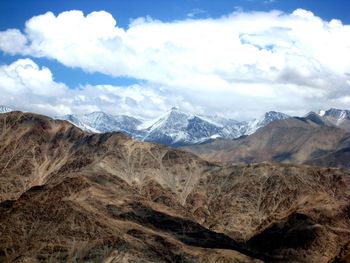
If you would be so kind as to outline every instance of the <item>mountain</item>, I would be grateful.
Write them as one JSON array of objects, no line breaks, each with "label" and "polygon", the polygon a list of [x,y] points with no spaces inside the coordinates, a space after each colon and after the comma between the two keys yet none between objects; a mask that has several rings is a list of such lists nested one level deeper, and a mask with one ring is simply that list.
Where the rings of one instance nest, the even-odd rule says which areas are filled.
[{"label": "mountain", "polygon": [[65,115],[61,117],[56,117],[57,119],[64,120],[68,121],[81,129],[88,132],[96,133],[100,133],[100,131],[90,126],[84,122],[83,121],[81,117],[82,116],[76,115],[71,114],[69,115]]},{"label": "mountain", "polygon": [[336,126],[346,130],[349,131],[350,131],[350,111],[337,109],[336,109],[333,108],[326,111],[321,112],[320,114],[323,118],[324,119]]},{"label": "mountain", "polygon": [[[74,115],[74,114],[56,117],[58,119],[66,120],[87,132],[98,133],[117,131],[125,133],[138,140],[158,143],[174,147],[178,147],[206,143],[219,139],[235,139],[253,134],[258,130],[275,121],[287,119],[291,117],[281,112],[271,111],[266,113],[259,118],[249,121],[238,121],[220,116],[197,115],[184,112],[174,107],[158,119],[144,121],[146,120],[135,117],[124,115],[113,115],[102,112],[96,112],[80,115]],[[311,124],[316,125],[336,126],[350,132],[350,111],[334,109],[330,109],[319,114],[312,112],[301,118]],[[11,111],[11,109],[1,107],[4,112]]]},{"label": "mountain", "polygon": [[[333,126],[333,124],[332,123],[328,121],[320,115],[316,113],[311,111],[303,117],[298,119],[305,121],[310,124],[312,125],[329,126]],[[298,118],[297,116],[296,118]]]},{"label": "mountain", "polygon": [[78,127],[86,131],[100,133],[114,131],[118,131],[123,132],[130,135],[138,135],[137,126],[143,122],[136,118],[124,115],[113,115],[107,114],[103,112],[92,112],[92,113],[81,115],[66,115],[62,117],[56,117],[59,119],[67,120],[74,124]]},{"label": "mountain", "polygon": [[[350,148],[350,134],[343,129],[333,126],[329,126],[317,115],[313,114],[309,114],[303,118],[297,117],[274,121],[258,130],[253,134],[247,137],[236,140],[217,140],[208,144],[190,146],[183,148],[209,160],[230,163],[250,163],[268,161],[272,161],[301,164],[302,163],[311,163],[315,165],[343,167],[350,167],[348,159]],[[337,157],[332,157],[335,153]]]},{"label": "mountain", "polygon": [[[18,112],[0,114],[0,262],[242,262],[338,262],[349,255],[350,225],[350,174],[348,170],[295,165],[266,163],[246,165],[226,165],[207,162],[190,153],[155,144],[137,141],[119,133],[109,133],[93,134],[85,132],[66,121],[54,120],[44,116]],[[280,125],[288,120],[277,121]],[[256,132],[263,132],[264,127]],[[290,122],[287,127],[294,126]]]},{"label": "mountain", "polygon": [[5,113],[13,111],[12,109],[7,107],[3,106],[0,105],[0,113]]},{"label": "mountain", "polygon": [[220,123],[216,122],[212,119],[186,113],[181,111],[176,108],[172,108],[169,112],[152,123],[149,127],[145,128],[147,135],[142,139],[145,141],[160,143],[162,144],[176,146],[195,144],[203,142],[210,139],[219,137],[228,138],[233,138],[236,136],[240,136],[239,127],[240,123],[222,119],[224,118],[219,119]]},{"label": "mountain", "polygon": [[270,123],[277,120],[281,120],[286,119],[291,117],[287,115],[286,114],[274,111],[270,111],[266,113],[261,117],[257,119],[251,120],[253,121],[248,122],[242,135],[250,135],[257,131],[260,128],[264,127]]},{"label": "mountain", "polygon": [[117,116],[110,115],[102,112],[96,112],[84,115],[67,115],[60,118],[69,121],[84,130],[91,132],[101,132],[120,131],[128,134],[134,138],[145,141],[158,143],[175,147],[202,143],[217,138],[221,138],[232,139],[251,134],[260,128],[275,120],[288,118],[290,116],[280,113],[271,111],[265,114],[262,118],[247,122],[241,122],[219,116],[209,116],[189,114],[174,107],[162,116],[154,120],[146,121],[142,121],[136,118],[123,115]]}]

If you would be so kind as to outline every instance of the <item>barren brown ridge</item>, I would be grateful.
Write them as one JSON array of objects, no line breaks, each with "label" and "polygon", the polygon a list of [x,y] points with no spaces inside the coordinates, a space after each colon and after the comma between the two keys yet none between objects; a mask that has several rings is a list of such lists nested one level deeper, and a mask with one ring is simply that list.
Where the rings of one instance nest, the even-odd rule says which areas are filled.
[{"label": "barren brown ridge", "polygon": [[350,171],[337,168],[321,168],[303,165],[266,163],[241,165],[229,165],[210,163],[190,153],[154,144],[135,141],[120,133],[88,134],[67,122],[29,113],[13,112],[0,115],[0,262],[339,262],[349,260],[350,220]]}]

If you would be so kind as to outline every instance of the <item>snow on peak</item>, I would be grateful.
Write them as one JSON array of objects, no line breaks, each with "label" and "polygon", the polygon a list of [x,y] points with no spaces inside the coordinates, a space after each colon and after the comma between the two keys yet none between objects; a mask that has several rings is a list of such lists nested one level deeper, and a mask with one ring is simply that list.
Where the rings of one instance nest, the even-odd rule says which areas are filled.
[{"label": "snow on peak", "polygon": [[104,132],[119,131],[127,133],[131,135],[137,130],[137,126],[141,124],[141,120],[136,118],[124,115],[113,115],[102,112],[92,112],[92,113],[81,115],[66,115],[59,118],[59,119],[63,119],[69,121],[84,130],[91,132],[95,132],[99,133]]},{"label": "snow on peak", "polygon": [[[210,139],[219,137],[226,138],[236,138],[238,128],[228,127],[215,121],[214,117],[211,118],[206,116],[196,115],[184,112],[174,107],[164,115],[154,121],[149,123],[150,124],[147,128],[143,123],[142,127],[147,130],[147,133],[143,140],[148,141],[157,142],[174,145],[182,145],[199,143]],[[240,122],[234,122],[235,124]]]},{"label": "snow on peak", "polygon": [[290,116],[286,114],[280,112],[272,111],[268,111],[270,112],[266,112],[264,115],[257,119],[251,120],[253,121],[248,122],[246,130],[243,135],[250,135],[256,132],[259,128],[263,127],[276,120],[281,120],[285,119],[290,118]]},{"label": "snow on peak", "polygon": [[[259,129],[274,121],[290,118],[290,116],[281,112],[271,111],[267,112],[259,118],[246,122],[241,122],[223,117],[219,116],[196,115],[179,110],[177,107],[172,107],[164,115],[152,120],[143,120],[125,115],[112,115],[102,112],[95,112],[83,115],[67,115],[61,118],[71,122],[83,129],[92,132],[100,132],[119,131],[124,132],[137,139],[169,145],[178,146],[201,143],[214,138],[234,139],[246,135],[251,135]],[[325,117],[330,115],[336,125],[342,124],[338,120],[350,117],[350,112],[345,110],[331,109],[323,112]],[[319,124],[324,124],[324,117],[311,111],[305,117],[314,123]]]},{"label": "snow on peak", "polygon": [[335,118],[335,119],[339,120],[346,119],[344,118],[350,119],[350,111],[346,110],[343,110],[332,108],[326,111],[325,112],[324,116],[329,117]]},{"label": "snow on peak", "polygon": [[9,112],[14,111],[14,110],[5,106],[0,106],[0,113],[5,113]]}]

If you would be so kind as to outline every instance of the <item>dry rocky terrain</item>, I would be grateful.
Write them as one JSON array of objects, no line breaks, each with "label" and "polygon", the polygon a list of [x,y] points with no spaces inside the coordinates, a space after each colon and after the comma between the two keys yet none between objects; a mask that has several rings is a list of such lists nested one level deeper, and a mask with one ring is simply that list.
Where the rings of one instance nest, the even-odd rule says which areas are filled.
[{"label": "dry rocky terrain", "polygon": [[135,141],[120,133],[89,134],[64,121],[53,120],[44,116],[18,112],[0,114],[0,262],[349,262],[350,243],[350,171],[337,168],[320,168],[306,165],[265,163],[255,164],[230,165],[208,162],[191,153],[154,144]]}]

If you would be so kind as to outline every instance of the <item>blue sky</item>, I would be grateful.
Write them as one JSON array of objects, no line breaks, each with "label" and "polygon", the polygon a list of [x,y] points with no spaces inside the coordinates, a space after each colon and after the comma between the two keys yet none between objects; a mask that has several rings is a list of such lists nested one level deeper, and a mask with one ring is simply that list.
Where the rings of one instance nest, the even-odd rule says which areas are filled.
[{"label": "blue sky", "polygon": [[[190,90],[181,80],[183,73],[176,75],[172,73],[180,70],[179,66],[170,68],[162,76],[159,72],[173,62],[166,61],[153,69],[153,65],[159,63],[147,57],[147,62],[134,62],[138,64],[145,63],[154,70],[135,75],[126,69],[114,70],[114,67],[122,67],[126,63],[91,66],[89,59],[77,63],[59,58],[52,54],[42,54],[43,50],[33,50],[31,46],[31,51],[25,52],[18,50],[9,51],[3,48],[0,54],[0,61],[2,65],[7,66],[21,59],[30,59],[40,68],[48,68],[52,75],[52,83],[63,83],[70,90],[88,86],[107,85],[128,87],[134,84],[140,85],[145,95],[150,90],[156,93],[156,97],[152,97],[153,103],[168,96],[174,97],[165,103],[163,108],[158,108],[154,112],[160,111],[174,103],[187,110],[205,113],[219,113],[226,115],[238,116],[241,105],[233,107],[227,104],[239,104],[239,97],[253,104],[257,101],[265,106],[260,108],[256,106],[247,111],[244,118],[248,118],[263,111],[268,107],[292,113],[299,113],[310,109],[315,110],[323,106],[316,103],[303,108],[307,96],[302,97],[291,107],[284,106],[283,102],[275,102],[272,97],[279,98],[280,86],[274,90],[267,87],[260,91],[267,93],[271,92],[271,97],[254,98],[250,95],[256,92],[256,85],[265,85],[269,80],[262,80],[247,88],[244,84],[250,81],[228,76],[228,69],[200,69],[212,75],[209,81],[203,80],[204,84],[213,79],[213,87],[206,87],[204,94],[198,94],[198,89]],[[151,17],[150,21],[145,19],[140,24],[158,26],[175,26],[180,23],[184,28],[194,26],[198,20],[205,26],[208,21],[223,23],[221,18],[236,12],[243,14],[250,14],[254,11],[264,12],[264,18],[256,14],[251,15],[252,20],[256,19],[258,25],[259,21],[268,21],[268,15],[274,16],[272,10],[280,10],[283,14],[290,15],[298,8],[312,12],[313,16],[326,22],[336,19],[342,21],[342,26],[350,24],[350,17],[347,11],[350,7],[349,1],[333,0],[243,0],[232,1],[226,0],[215,1],[187,0],[177,1],[163,0],[155,1],[127,0],[116,1],[108,0],[21,0],[2,0],[0,6],[0,31],[5,32],[10,29],[16,29],[29,39],[31,36],[26,35],[26,21],[50,11],[56,16],[65,11],[80,10],[87,16],[91,12],[104,10],[112,16],[117,22],[116,27],[127,32],[132,21],[141,17]],[[343,106],[348,102],[346,82],[344,75],[348,74],[348,65],[344,64],[337,72],[327,72],[321,76],[315,76],[315,83],[306,83],[307,76],[301,81],[302,73],[289,72],[290,66],[283,70],[283,74],[273,77],[279,80],[283,79],[279,84],[297,85],[300,89],[314,91],[317,81],[323,81],[329,85],[330,80],[323,76],[337,73],[339,77],[336,81],[332,75],[332,81],[343,87],[339,90],[320,90],[309,96],[314,100],[320,94],[326,93],[322,101],[325,107],[332,106]],[[241,39],[242,44],[247,39],[247,43],[261,51],[269,51],[274,52],[273,48],[280,48],[281,39],[286,37],[288,33],[278,31],[278,26],[275,21],[272,27],[261,32],[250,32],[245,39]],[[217,90],[222,93],[222,99],[228,94],[232,97],[232,101],[225,101],[226,108],[221,112],[212,101],[207,110],[203,109],[209,104],[205,97],[210,97],[212,93],[218,94]],[[155,56],[161,59],[174,50],[174,59],[181,57],[180,53],[172,48],[159,51]],[[179,78],[179,84],[173,85],[163,80],[170,76],[174,78]],[[307,57],[312,55],[305,53],[315,47],[300,45],[301,52]],[[314,54],[314,60],[324,68],[322,63],[328,59]],[[85,109],[96,109],[109,110],[114,113],[113,107],[103,108],[97,104]],[[237,87],[236,93],[225,92],[225,86]],[[238,75],[245,72],[246,68],[241,68],[231,72]],[[220,78],[228,84],[219,89],[216,83],[220,84]],[[281,57],[287,61],[291,60],[285,51]],[[268,71],[274,70],[281,64],[276,62]],[[187,85],[197,85],[197,79],[192,79]],[[260,77],[262,68],[255,71],[256,77]],[[11,41],[6,38],[0,39],[5,45]],[[134,113],[129,108],[120,106],[128,113]],[[238,16],[231,18],[239,23],[242,19]],[[232,60],[227,62],[226,66],[236,61],[233,55]],[[316,74],[320,69],[316,69],[309,74]],[[215,100],[221,101],[221,97],[215,95]],[[279,15],[279,20],[284,21],[283,15]],[[267,41],[272,41],[270,45],[262,44]],[[297,81],[290,81],[292,74]],[[289,37],[283,41],[295,41]],[[309,17],[311,25],[315,18]],[[293,92],[289,89],[286,97]],[[346,42],[343,49],[347,52]],[[246,32],[239,32],[240,37]],[[154,113],[149,109],[149,116]],[[242,65],[248,66],[246,60]],[[154,78],[147,75],[158,75]],[[67,106],[60,103],[63,109]],[[305,14],[297,14],[301,18]],[[213,54],[220,58],[221,54]],[[267,37],[275,40],[265,40]],[[197,64],[188,67],[195,68]],[[45,105],[47,101],[38,104]],[[50,31],[49,24],[46,32]],[[344,34],[348,32],[345,27]],[[149,100],[145,97],[143,102]],[[285,34],[282,38],[279,34]],[[70,111],[74,111],[70,105]],[[170,39],[168,42],[173,45]],[[131,47],[122,47],[126,49]]]}]

